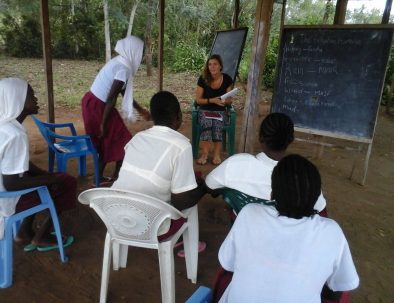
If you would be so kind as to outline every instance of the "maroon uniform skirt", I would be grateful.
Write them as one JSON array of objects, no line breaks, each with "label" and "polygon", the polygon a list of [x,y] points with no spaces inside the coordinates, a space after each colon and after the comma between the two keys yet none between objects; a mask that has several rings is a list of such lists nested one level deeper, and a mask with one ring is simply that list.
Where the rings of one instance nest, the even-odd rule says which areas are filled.
[{"label": "maroon uniform skirt", "polygon": [[99,99],[92,93],[89,91],[84,96],[82,100],[82,114],[86,133],[90,136],[101,160],[105,163],[123,160],[125,154],[124,149],[125,145],[131,140],[132,136],[124,123],[122,118],[116,108],[113,108],[107,122],[107,134],[105,138],[99,138],[100,134],[100,127],[105,107],[105,103]]}]

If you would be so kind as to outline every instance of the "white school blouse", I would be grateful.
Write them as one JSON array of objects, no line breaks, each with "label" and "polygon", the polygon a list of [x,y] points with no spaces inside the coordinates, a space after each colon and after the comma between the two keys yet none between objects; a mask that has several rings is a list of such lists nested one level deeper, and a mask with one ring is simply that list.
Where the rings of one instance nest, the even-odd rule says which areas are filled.
[{"label": "white school blouse", "polygon": [[[29,166],[29,149],[27,133],[23,125],[14,120],[1,125],[0,130],[0,191],[5,191],[2,175],[8,175],[21,174],[28,170]],[[20,197],[15,198],[0,198],[0,239],[3,239],[4,227],[4,217],[10,216],[15,213],[15,207]]]},{"label": "white school blouse", "polygon": [[[225,160],[222,164],[215,168],[212,172],[208,174],[205,181],[207,186],[212,189],[216,189],[226,187],[234,189],[254,197],[269,200],[271,199],[271,176],[274,168],[278,162],[270,158],[263,152],[255,156],[247,153],[242,153],[234,155]],[[318,212],[322,211],[326,206],[326,201],[322,193],[321,193],[314,207]]]},{"label": "white school blouse", "polygon": [[318,215],[296,219],[280,216],[274,207],[258,204],[248,204],[240,212],[230,232],[221,246],[219,252],[219,260],[223,268],[234,273],[232,280],[221,299],[220,303],[245,302],[252,303],[259,302],[282,303],[293,303],[297,302],[310,303],[321,303],[320,294],[325,283],[334,291],[347,291],[356,288],[360,282],[352,258],[347,241],[339,225],[331,219],[325,218]]}]

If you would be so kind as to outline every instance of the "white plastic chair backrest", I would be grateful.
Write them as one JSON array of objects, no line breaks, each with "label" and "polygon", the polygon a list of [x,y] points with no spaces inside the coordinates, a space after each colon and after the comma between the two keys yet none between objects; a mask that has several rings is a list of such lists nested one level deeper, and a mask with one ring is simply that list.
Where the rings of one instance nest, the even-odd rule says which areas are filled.
[{"label": "white plastic chair backrest", "polygon": [[89,204],[96,212],[103,221],[112,237],[125,240],[154,244],[158,243],[157,237],[159,228],[165,219],[178,219],[185,216],[184,214],[169,204],[150,196],[135,192],[110,188],[96,188],[83,191],[78,198],[82,204]]}]

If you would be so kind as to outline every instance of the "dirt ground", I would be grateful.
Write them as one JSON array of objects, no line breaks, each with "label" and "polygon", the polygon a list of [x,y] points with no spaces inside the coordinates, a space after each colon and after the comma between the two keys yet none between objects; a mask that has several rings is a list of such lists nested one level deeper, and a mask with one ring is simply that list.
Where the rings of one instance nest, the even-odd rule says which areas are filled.
[{"label": "dirt ground", "polygon": [[[394,121],[383,114],[379,114],[371,157],[365,186],[358,185],[361,179],[366,149],[359,153],[353,150],[357,145],[341,140],[325,139],[325,142],[336,146],[325,147],[320,159],[314,157],[319,150],[315,145],[302,141],[295,141],[289,151],[299,153],[309,158],[319,167],[323,181],[323,191],[327,199],[329,215],[341,225],[348,239],[361,281],[360,287],[354,292],[352,302],[365,303],[394,302],[394,206]],[[79,302],[98,302],[99,298],[105,227],[95,213],[85,205],[78,205],[77,209],[62,216],[62,226],[64,234],[74,234],[76,242],[66,250],[70,260],[65,264],[60,263],[58,252],[25,252],[18,246],[14,245],[14,281],[11,288],[0,290],[0,302]],[[200,239],[206,241],[208,249],[199,255],[199,268],[197,285],[191,283],[187,280],[184,259],[175,256],[176,288],[176,302],[184,302],[200,284],[211,286],[218,266],[217,255],[218,250],[229,229],[229,219],[228,212],[221,198],[213,198],[206,195],[199,204]],[[161,302],[157,252],[153,250],[131,248],[129,252],[128,267],[117,272],[111,271],[109,287],[108,302]],[[31,159],[43,168],[47,168],[47,158],[46,145],[29,117],[25,123],[31,142]],[[56,109],[56,122],[74,121],[80,134],[84,132],[79,110]],[[88,162],[89,177],[79,177],[79,192],[89,188],[92,183],[92,163]],[[150,127],[151,122],[139,121],[129,126],[133,133]],[[187,116],[180,131],[191,138],[190,120]],[[205,166],[194,166],[206,175],[214,166],[210,164]],[[76,162],[72,160],[68,171],[76,177]],[[348,180],[355,159],[356,167],[352,180]],[[242,114],[238,113],[238,140]],[[315,140],[314,136],[296,135],[308,140]],[[264,116],[264,104],[260,119]]]}]

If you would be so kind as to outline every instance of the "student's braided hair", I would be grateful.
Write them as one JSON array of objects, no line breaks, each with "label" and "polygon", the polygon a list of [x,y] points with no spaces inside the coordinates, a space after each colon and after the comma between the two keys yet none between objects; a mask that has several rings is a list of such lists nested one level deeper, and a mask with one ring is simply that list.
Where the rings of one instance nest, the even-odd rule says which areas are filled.
[{"label": "student's braided hair", "polygon": [[294,139],[294,125],[291,119],[286,115],[282,113],[271,113],[261,122],[259,137],[260,143],[263,143],[267,146],[273,150],[279,151],[286,150],[288,146]]},{"label": "student's braided hair", "polygon": [[275,168],[274,168],[271,179],[272,193],[272,199],[276,201],[276,208],[280,215],[298,219],[311,216],[316,213],[314,206],[321,192],[321,178],[317,168],[311,162],[299,155],[289,155],[280,160]]},{"label": "student's braided hair", "polygon": [[177,119],[180,114],[181,110],[178,100],[175,95],[170,92],[166,91],[160,91],[154,95],[151,99],[150,104],[150,109],[151,115],[155,125],[169,126]]}]

